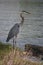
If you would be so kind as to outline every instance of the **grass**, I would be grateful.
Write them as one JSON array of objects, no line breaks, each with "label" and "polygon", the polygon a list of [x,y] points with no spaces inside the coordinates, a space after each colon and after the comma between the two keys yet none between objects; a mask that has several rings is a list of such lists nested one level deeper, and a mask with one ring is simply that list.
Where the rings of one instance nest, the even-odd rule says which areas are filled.
[{"label": "grass", "polygon": [[[32,61],[21,58],[17,53],[16,56],[14,58],[14,65],[43,65],[43,62],[32,62]],[[20,54],[21,56],[21,51],[18,51]],[[22,56],[23,56],[23,55],[22,54]]]},{"label": "grass", "polygon": [[5,55],[6,55],[10,52],[11,46],[10,44],[5,44],[1,42],[0,43],[0,65],[1,65],[3,59]]},{"label": "grass", "polygon": [[9,53],[10,49],[11,49],[11,45],[7,44],[2,44],[4,43],[0,42],[0,60],[3,59],[4,56]]},{"label": "grass", "polygon": [[[16,48],[16,55],[14,57],[14,65],[43,65],[43,62],[32,62],[29,60],[23,59],[23,51],[18,48]],[[12,48],[12,46],[8,44],[4,44],[0,42],[0,65],[2,65],[2,61],[5,55],[8,55],[10,51]]]}]

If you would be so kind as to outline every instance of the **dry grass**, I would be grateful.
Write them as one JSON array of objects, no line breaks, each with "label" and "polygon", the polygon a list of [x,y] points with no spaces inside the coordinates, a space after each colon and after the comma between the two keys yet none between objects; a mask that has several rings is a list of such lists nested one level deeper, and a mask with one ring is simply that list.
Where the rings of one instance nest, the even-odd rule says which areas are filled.
[{"label": "dry grass", "polygon": [[[23,53],[21,53],[19,50],[18,52],[14,58],[14,65],[43,65],[43,62],[33,62],[29,60],[24,59],[23,57]],[[19,56],[19,54],[20,54],[20,55]],[[22,55],[22,58],[21,56]]]},{"label": "dry grass", "polygon": [[[16,53],[14,54],[9,55],[9,46],[6,47],[8,48],[4,47],[3,51],[1,48],[0,51],[0,65],[4,65],[2,64],[3,62],[2,61],[5,55],[6,55],[7,58],[7,56],[11,58],[13,57],[10,57],[14,55],[13,59],[12,59],[14,64],[12,65],[43,65],[43,62],[33,62],[29,60],[24,59],[23,56],[24,56],[23,51],[22,51],[18,48],[16,48]],[[6,58],[5,61],[7,60]],[[10,58],[9,61],[11,60]],[[14,51],[15,51],[15,50],[14,49]],[[26,56],[26,53],[25,54]],[[8,65],[8,64],[7,63],[7,65]],[[11,64],[10,63],[10,65],[11,65]]]}]

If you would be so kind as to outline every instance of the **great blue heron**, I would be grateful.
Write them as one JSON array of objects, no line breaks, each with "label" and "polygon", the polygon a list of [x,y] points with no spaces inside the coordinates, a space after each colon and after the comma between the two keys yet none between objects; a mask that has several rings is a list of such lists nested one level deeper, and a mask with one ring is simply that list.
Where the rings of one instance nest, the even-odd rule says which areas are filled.
[{"label": "great blue heron", "polygon": [[[23,12],[30,14],[29,12],[23,11],[20,13],[21,20],[22,19],[20,23],[16,23],[11,29],[9,32],[6,42],[8,42],[12,37],[13,39],[13,49],[14,47],[14,41],[16,45],[16,39],[19,32],[20,25],[21,26],[22,26],[24,21],[24,17],[22,16]],[[14,40],[14,38],[15,38],[15,39]]]}]

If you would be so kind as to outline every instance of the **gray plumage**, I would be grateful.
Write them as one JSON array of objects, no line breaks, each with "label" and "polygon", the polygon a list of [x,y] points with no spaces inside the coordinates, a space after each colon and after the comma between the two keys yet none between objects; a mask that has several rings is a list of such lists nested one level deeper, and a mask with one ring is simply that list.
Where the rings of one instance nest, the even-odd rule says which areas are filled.
[{"label": "gray plumage", "polygon": [[8,35],[6,42],[10,41],[9,40],[15,36],[16,37],[19,32],[19,27],[20,27],[19,23],[16,23],[11,29]]}]

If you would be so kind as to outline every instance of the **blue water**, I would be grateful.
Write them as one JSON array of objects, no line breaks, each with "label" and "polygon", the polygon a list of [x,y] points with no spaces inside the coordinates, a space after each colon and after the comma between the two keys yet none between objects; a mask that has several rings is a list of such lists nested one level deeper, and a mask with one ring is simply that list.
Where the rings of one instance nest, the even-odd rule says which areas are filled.
[{"label": "blue water", "polygon": [[[0,3],[0,40],[1,42],[5,42],[6,44],[6,39],[8,35],[8,33],[11,28],[15,23],[19,23],[21,21],[20,16],[20,11],[25,10],[31,12],[31,15],[25,14],[23,14],[23,15],[25,19],[24,23],[22,27],[21,29],[20,27],[20,31],[17,39],[17,44],[18,46],[22,46],[27,43],[30,44],[38,45],[43,46],[43,4],[39,3],[40,4],[29,4],[29,1],[28,3],[24,2],[20,1],[22,2],[17,1],[19,2],[10,3],[6,2],[2,3]],[[9,43],[12,43],[12,40],[10,40]]]}]

